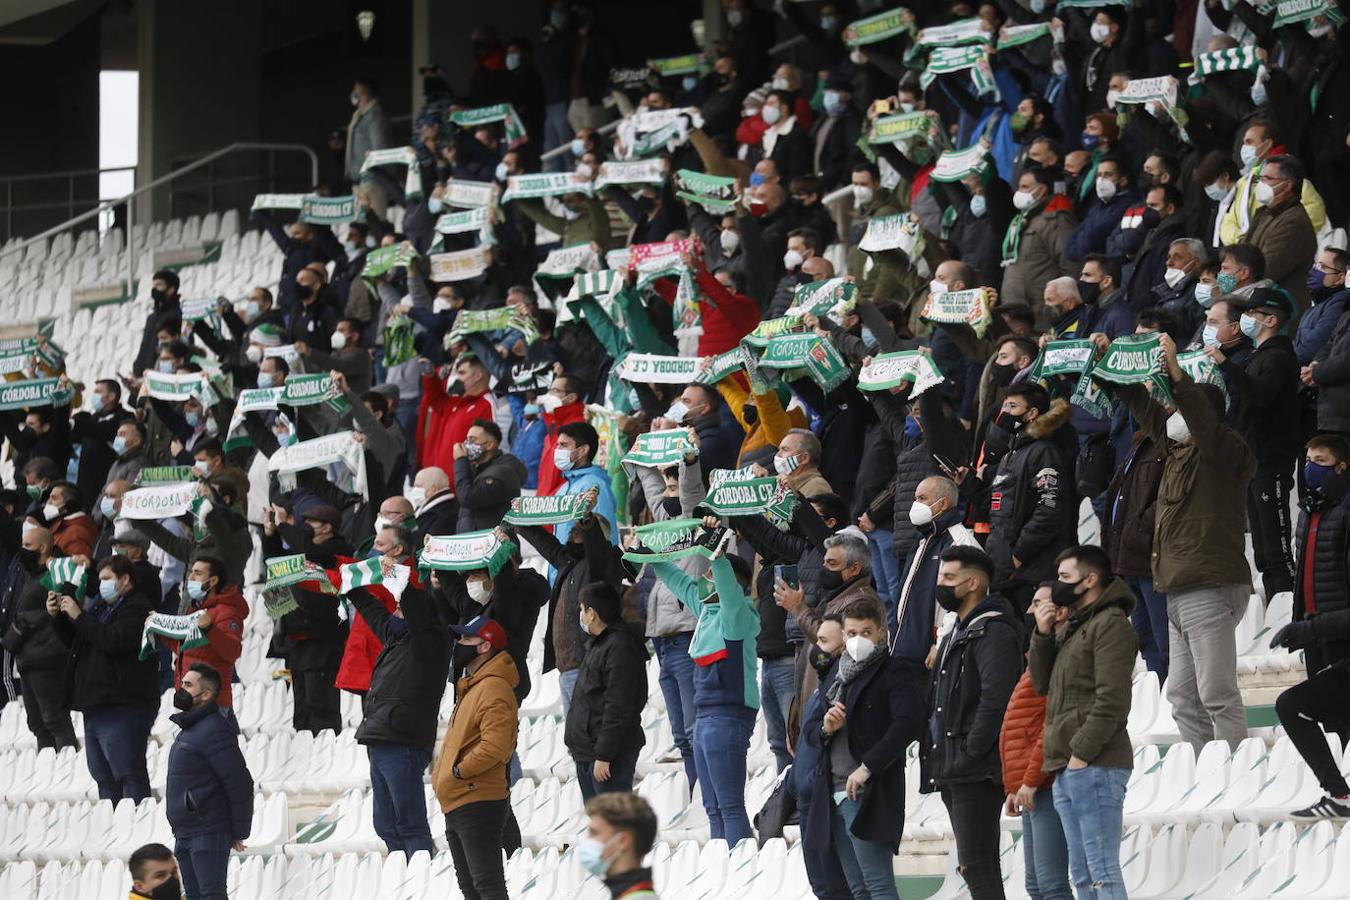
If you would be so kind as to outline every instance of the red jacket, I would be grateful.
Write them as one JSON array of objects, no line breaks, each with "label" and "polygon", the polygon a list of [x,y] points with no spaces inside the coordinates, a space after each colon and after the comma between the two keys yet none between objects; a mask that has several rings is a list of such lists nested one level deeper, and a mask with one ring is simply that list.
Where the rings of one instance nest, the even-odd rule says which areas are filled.
[{"label": "red jacket", "polygon": [[179,653],[179,642],[164,638],[160,638],[174,653],[174,687],[181,686],[182,678],[192,665],[202,663],[211,666],[219,675],[222,682],[217,704],[222,707],[232,707],[232,695],[231,684],[235,666],[242,653],[243,624],[249,612],[247,601],[237,587],[231,587],[190,606],[188,614],[204,611],[211,613],[212,623],[203,633],[207,643]]},{"label": "red jacket", "polygon": [[585,421],[585,404],[580,402],[560,406],[554,413],[543,413],[541,417],[546,426],[546,434],[540,458],[536,494],[540,496],[550,496],[558,491],[565,479],[554,463],[553,454],[556,447],[559,429],[562,425]]},{"label": "red jacket", "polygon": [[441,468],[448,474],[453,472],[453,446],[464,441],[473,422],[478,419],[492,420],[494,416],[492,405],[486,395],[472,396],[447,394],[447,383],[434,374],[423,376],[423,387],[418,419],[417,447],[418,453],[418,469],[433,466]]},{"label": "red jacket", "polygon": [[86,556],[92,558],[99,535],[99,529],[90,516],[82,512],[76,512],[60,519],[50,530],[57,548],[66,556]]},{"label": "red jacket", "polygon": [[752,298],[726,288],[701,265],[695,276],[696,283],[703,297],[699,301],[703,332],[699,339],[698,352],[700,356],[710,356],[725,352],[737,346],[744,337],[761,322],[761,313],[758,305]]},{"label": "red jacket", "polygon": [[[371,630],[361,615],[353,614],[350,621],[349,633],[335,683],[336,688],[356,693],[364,693],[369,690],[374,666],[383,648],[382,642]],[[366,589],[392,613],[396,609],[397,603],[387,589],[379,585],[371,585]],[[410,558],[399,562],[411,566],[410,586],[422,588],[415,561]],[[334,587],[340,589],[342,579],[338,568],[326,570]],[[358,560],[354,558],[337,556],[338,567]]]},{"label": "red jacket", "polygon": [[1045,728],[1047,698],[1037,694],[1031,682],[1030,669],[1026,669],[1018,681],[1005,712],[999,743],[1005,794],[1015,794],[1024,784],[1038,789],[1049,785],[1053,779],[1053,774],[1042,772],[1043,755],[1042,751]]}]

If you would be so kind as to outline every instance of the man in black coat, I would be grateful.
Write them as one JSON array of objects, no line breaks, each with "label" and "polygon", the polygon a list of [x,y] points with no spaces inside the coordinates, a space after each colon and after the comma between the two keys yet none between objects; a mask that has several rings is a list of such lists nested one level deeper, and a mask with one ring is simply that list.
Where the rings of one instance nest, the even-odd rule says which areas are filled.
[{"label": "man in black coat", "polygon": [[99,501],[99,495],[107,481],[110,468],[117,455],[112,449],[119,425],[132,418],[132,413],[122,406],[122,386],[114,379],[96,381],[92,390],[90,411],[74,413],[70,425],[70,442],[80,448],[79,464],[76,482],[81,497],[85,498],[86,512],[92,512]]},{"label": "man in black coat", "polygon": [[131,366],[131,377],[138,380],[144,371],[155,366],[159,355],[159,332],[164,331],[176,334],[181,330],[181,308],[179,294],[179,277],[174,271],[162,270],[152,275],[151,288],[152,310],[146,317],[142,338],[137,354]]},{"label": "man in black coat", "polygon": [[64,701],[64,671],[70,650],[54,632],[46,607],[49,592],[41,579],[55,548],[53,537],[46,528],[31,528],[23,533],[19,563],[28,579],[17,600],[18,607],[11,624],[3,633],[6,650],[16,653],[28,727],[35,737],[39,748],[50,747],[57,749],[78,746],[69,711]]},{"label": "man in black coat", "polygon": [[885,612],[880,602],[860,598],[842,611],[845,646],[834,681],[826,689],[826,703],[812,703],[801,736],[820,761],[802,830],[803,843],[814,849],[833,847],[855,897],[868,894],[874,900],[898,899],[891,862],[903,832],[905,747],[921,736],[922,710],[911,665],[887,653]]},{"label": "man in black coat", "polygon": [[631,791],[638,757],[645,740],[641,719],[647,696],[645,641],[623,619],[620,593],[611,585],[599,583],[585,586],[579,595],[580,623],[592,641],[582,662],[565,722],[564,741],[576,765],[579,786],[585,801],[599,793]]},{"label": "man in black coat", "polygon": [[0,413],[0,436],[9,440],[14,451],[14,467],[16,472],[21,472],[27,463],[36,459],[44,458],[52,460],[63,478],[71,455],[70,412],[68,404],[58,407],[36,407],[23,411]]},{"label": "man in black coat", "polygon": [[955,545],[943,553],[938,576],[937,599],[944,609],[958,613],[958,623],[939,645],[934,665],[928,701],[928,734],[920,741],[921,791],[928,793],[939,790],[952,822],[959,867],[974,900],[1003,897],[999,852],[999,818],[1004,798],[998,740],[1005,710],[1022,670],[1022,633],[1017,614],[1002,597],[988,593],[995,573],[992,560],[979,548]]},{"label": "man in black coat", "polygon": [[[294,313],[297,299],[303,299],[303,293],[297,290],[297,282],[301,272],[312,263],[324,264],[334,260],[341,266],[346,260],[346,252],[329,227],[311,225],[297,220],[284,228],[266,212],[256,211],[253,215],[254,221],[264,226],[283,254],[284,258],[278,285],[278,305],[283,314],[290,315]],[[328,348],[326,341],[322,347]]]},{"label": "man in black coat", "polygon": [[[517,665],[519,680],[514,692],[519,703],[530,694],[531,684],[527,656],[540,612],[549,602],[550,590],[547,580],[539,573],[510,559],[494,577],[486,568],[464,572],[433,572],[433,579],[444,594],[451,624],[465,624],[479,616],[485,616],[500,624],[507,636],[507,650]],[[457,681],[463,671],[451,671],[451,681]],[[505,531],[498,530],[502,541],[510,540]]]},{"label": "man in black coat", "polygon": [[151,794],[146,761],[146,745],[159,705],[158,661],[153,655],[145,661],[140,658],[142,629],[148,616],[156,610],[154,601],[136,591],[133,564],[125,558],[114,556],[102,561],[97,575],[98,597],[87,610],[70,594],[48,596],[46,607],[56,634],[70,649],[66,672],[66,700],[69,708],[83,711],[84,747],[90,775],[97,784],[99,798],[115,801],[125,798],[138,802]]},{"label": "man in black coat", "polygon": [[653,429],[684,427],[694,429],[698,440],[700,465],[705,478],[712,469],[735,469],[745,432],[729,414],[719,393],[709,385],[692,383],[685,386],[675,403],[671,405],[665,416],[653,421]]},{"label": "man in black coat", "polygon": [[413,480],[413,488],[408,497],[415,511],[417,532],[424,535],[443,536],[455,534],[458,529],[459,507],[447,473],[438,466],[427,466],[419,470]]},{"label": "man in black coat", "polygon": [[[356,733],[357,742],[366,746],[371,768],[374,828],[390,852],[402,851],[409,856],[420,850],[435,853],[426,812],[422,780],[433,756],[440,704],[449,676],[452,641],[447,626],[436,613],[432,593],[408,585],[393,614],[365,588],[355,588],[346,595],[383,646],[372,673],[369,691],[365,696],[363,720]],[[393,569],[393,560],[381,559],[387,573]]]},{"label": "man in black coat", "polygon": [[174,706],[180,711],[169,718],[181,729],[170,748],[165,793],[166,815],[175,837],[175,851],[186,896],[203,900],[225,900],[230,850],[243,851],[251,829],[255,785],[237,741],[240,731],[232,711],[216,704],[221,685],[218,672],[203,662],[191,665],[174,695]]},{"label": "man in black coat", "polygon": [[498,525],[510,509],[511,501],[519,497],[528,474],[524,463],[516,457],[501,450],[502,432],[495,422],[485,419],[474,420],[466,435],[466,440],[452,447],[454,460],[455,494],[458,501],[458,533],[483,530]]}]

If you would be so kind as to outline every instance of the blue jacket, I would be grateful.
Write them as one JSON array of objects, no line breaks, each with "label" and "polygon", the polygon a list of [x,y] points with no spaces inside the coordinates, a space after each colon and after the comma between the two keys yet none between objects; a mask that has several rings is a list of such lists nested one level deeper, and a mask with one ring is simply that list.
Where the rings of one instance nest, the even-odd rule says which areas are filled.
[{"label": "blue jacket", "polygon": [[894,608],[888,610],[890,620],[889,627],[893,636],[891,655],[920,665],[924,662],[934,642],[937,613],[935,591],[941,555],[953,545],[962,542],[976,544],[973,536],[961,526],[966,511],[959,507],[944,513],[929,525],[917,529],[906,522],[902,527],[918,531],[919,537],[901,568],[898,600]]},{"label": "blue jacket", "polygon": [[799,736],[795,744],[795,754],[792,764],[792,786],[799,808],[809,804],[822,759],[822,745],[809,741],[806,731],[808,723],[821,722],[828,707],[825,698],[838,673],[838,658],[820,681],[818,688],[806,698],[802,708],[802,723]]},{"label": "blue jacket", "polygon": [[[592,464],[587,466],[563,472],[564,483],[561,489],[556,492],[556,496],[564,496],[582,494],[595,487],[600,491],[595,511],[607,521],[611,542],[617,545],[619,541],[619,529],[617,521],[616,504],[612,489],[608,472],[597,465]],[[575,523],[569,521],[555,525],[555,535],[560,543],[565,543]]]},{"label": "blue jacket", "polygon": [[1129,207],[1140,202],[1139,196],[1133,189],[1118,194],[1105,204],[1099,201],[1092,204],[1081,222],[1070,235],[1065,245],[1064,254],[1069,260],[1080,261],[1091,253],[1104,251],[1108,237],[1119,224],[1124,213]]},{"label": "blue jacket", "polygon": [[165,793],[166,815],[175,837],[179,839],[209,834],[225,834],[232,840],[244,840],[250,833],[253,807],[254,783],[238,743],[239,728],[231,710],[212,705],[173,715],[170,719],[182,729],[170,748]]},{"label": "blue jacket", "polygon": [[513,397],[512,407],[517,426],[511,445],[512,453],[526,465],[527,477],[524,487],[532,490],[537,488],[539,466],[543,448],[547,434],[547,426],[537,415],[532,419],[526,419],[523,413],[523,403],[519,411]]},{"label": "blue jacket", "polygon": [[1350,295],[1345,289],[1339,289],[1322,300],[1314,301],[1312,306],[1301,316],[1294,339],[1295,353],[1300,366],[1305,366],[1311,363],[1320,349],[1329,341],[1337,323],[1345,309]]}]

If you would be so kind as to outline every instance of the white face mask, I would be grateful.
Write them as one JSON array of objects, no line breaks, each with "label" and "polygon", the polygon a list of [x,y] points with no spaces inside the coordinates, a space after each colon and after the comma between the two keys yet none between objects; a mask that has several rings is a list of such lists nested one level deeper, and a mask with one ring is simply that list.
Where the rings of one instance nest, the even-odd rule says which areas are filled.
[{"label": "white face mask", "polygon": [[1020,211],[1024,211],[1030,208],[1035,202],[1035,196],[1029,192],[1018,190],[1013,195],[1013,206]]},{"label": "white face mask", "polygon": [[1103,43],[1110,37],[1110,24],[1095,22],[1090,27],[1090,35],[1093,41],[1099,44]]},{"label": "white face mask", "polygon": [[782,117],[782,109],[776,105],[771,107],[766,105],[761,110],[760,114],[765,123],[771,126],[779,122]]},{"label": "white face mask", "polygon": [[849,656],[856,662],[861,662],[869,657],[876,650],[876,644],[869,638],[860,635],[856,635],[846,640],[845,649]]},{"label": "white face mask", "polygon": [[433,312],[438,313],[448,312],[452,307],[450,302],[446,297],[436,296],[433,302]]},{"label": "white face mask", "polygon": [[44,518],[47,522],[51,522],[61,517],[61,512],[59,508],[51,504],[46,504],[43,509],[43,514]]},{"label": "white face mask", "polygon": [[911,524],[917,527],[922,527],[929,524],[933,521],[934,517],[932,510],[929,506],[916,500],[911,506],[909,512],[909,517]]},{"label": "white face mask", "polygon": [[690,411],[686,404],[679,400],[671,404],[664,417],[669,420],[678,423],[682,423],[686,416],[688,416]]},{"label": "white face mask", "polygon": [[1106,96],[1106,103],[1108,108],[1114,110],[1118,101],[1119,96],[1121,92],[1115,89],[1108,89]]},{"label": "white face mask", "polygon": [[874,197],[874,190],[869,186],[855,184],[851,186],[856,207],[863,207],[869,204]]},{"label": "white face mask", "polygon": [[574,462],[572,458],[572,451],[561,448],[555,448],[553,454],[553,458],[555,466],[559,471],[570,471],[574,466]]},{"label": "white face mask", "polygon": [[1206,196],[1210,199],[1216,201],[1222,200],[1226,195],[1227,191],[1223,186],[1216,182],[1206,185],[1205,190]]},{"label": "white face mask", "polygon": [[1254,145],[1244,144],[1240,149],[1240,158],[1245,168],[1250,168],[1255,165],[1259,158],[1259,153]]},{"label": "white face mask", "polygon": [[1204,308],[1208,308],[1213,303],[1213,285],[1202,283],[1197,283],[1194,288],[1194,296],[1197,302]]},{"label": "white face mask", "polygon": [[252,363],[256,364],[260,362],[263,357],[263,352],[261,346],[254,344],[250,344],[245,352],[246,358]]},{"label": "white face mask", "polygon": [[427,495],[425,489],[415,486],[408,491],[407,498],[415,510],[420,510],[425,504],[427,500]]},{"label": "white face mask", "polygon": [[777,474],[782,475],[788,475],[800,466],[797,455],[788,457],[780,456],[774,456],[774,467]]},{"label": "white face mask", "polygon": [[562,399],[556,395],[551,393],[546,393],[538,396],[538,402],[545,413],[552,413],[558,409],[563,403]]},{"label": "white face mask", "polygon": [[485,584],[479,580],[468,580],[466,583],[467,592],[471,600],[480,605],[485,605],[490,597],[491,592]]},{"label": "white face mask", "polygon": [[773,90],[789,90],[789,83],[787,78],[779,76],[775,76],[771,81],[771,86]]},{"label": "white face mask", "polygon": [[733,254],[737,249],[740,241],[739,234],[733,230],[725,229],[720,232],[719,241],[724,254],[729,255]]},{"label": "white face mask", "polygon": [[1173,412],[1169,417],[1166,424],[1166,432],[1169,439],[1177,443],[1185,443],[1190,440],[1191,434],[1188,425],[1179,410]]},{"label": "white face mask", "polygon": [[915,104],[913,103],[901,101],[899,104],[901,111],[905,113],[912,113],[915,108]]},{"label": "white face mask", "polygon": [[800,252],[790,249],[784,253],[783,261],[785,269],[789,271],[794,271],[803,264],[804,260],[803,256]]},{"label": "white face mask", "polygon": [[1174,289],[1185,280],[1186,274],[1184,270],[1172,267],[1168,267],[1165,271],[1164,275],[1164,279],[1169,287]]},{"label": "white face mask", "polygon": [[580,627],[584,634],[591,634],[585,620],[585,611],[581,610],[579,613],[579,619],[578,619]]},{"label": "white face mask", "polygon": [[930,295],[937,297],[944,295],[948,289],[946,284],[935,279],[930,282]]},{"label": "white face mask", "polygon": [[394,523],[390,520],[382,516],[377,516],[374,527],[374,532],[377,536],[384,529],[392,526]]},{"label": "white face mask", "polygon": [[1103,177],[1096,178],[1095,187],[1098,198],[1104,202],[1108,202],[1114,198],[1118,189],[1117,184],[1113,181]]},{"label": "white face mask", "polygon": [[1257,202],[1262,205],[1268,205],[1274,201],[1274,190],[1270,185],[1263,182],[1258,182],[1255,186],[1253,195]]},{"label": "white face mask", "polygon": [[330,343],[333,350],[341,350],[345,348],[347,342],[347,338],[345,333],[341,331],[336,331],[331,335]]}]

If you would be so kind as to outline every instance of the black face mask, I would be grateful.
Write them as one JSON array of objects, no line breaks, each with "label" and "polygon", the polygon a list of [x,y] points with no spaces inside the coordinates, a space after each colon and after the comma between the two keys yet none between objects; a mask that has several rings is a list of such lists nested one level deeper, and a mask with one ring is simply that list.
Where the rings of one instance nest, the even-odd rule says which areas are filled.
[{"label": "black face mask", "polygon": [[26,548],[20,548],[17,554],[17,558],[21,566],[27,571],[31,573],[37,572],[40,567],[39,556],[38,551]]},{"label": "black face mask", "polygon": [[1158,210],[1151,208],[1146,208],[1141,215],[1141,227],[1150,229],[1155,227],[1162,221],[1162,215]]},{"label": "black face mask", "polygon": [[455,668],[461,670],[466,669],[478,655],[477,645],[468,645],[461,643],[457,643],[452,650],[452,663]]},{"label": "black face mask", "polygon": [[179,877],[175,875],[152,890],[149,896],[152,900],[182,900],[183,894],[183,890]]},{"label": "black face mask", "polygon": [[666,514],[674,518],[678,518],[682,510],[681,502],[679,497],[667,497],[662,500],[662,506]]},{"label": "black face mask", "polygon": [[1077,284],[1080,297],[1084,303],[1092,304],[1099,298],[1101,288],[1100,283],[1092,283],[1079,280]]},{"label": "black face mask", "polygon": [[652,197],[642,196],[638,198],[637,203],[639,210],[645,213],[650,213],[656,208],[656,200]]},{"label": "black face mask", "polygon": [[729,75],[715,72],[710,75],[710,80],[713,85],[718,88],[724,87],[730,83],[731,79]]},{"label": "black face mask", "polygon": [[164,304],[168,298],[166,292],[156,288],[151,290],[151,296],[152,300],[156,306]]},{"label": "black face mask", "polygon": [[955,612],[960,606],[961,601],[956,594],[954,586],[948,585],[937,585],[935,589],[935,599],[940,606],[945,610],[949,612]]},{"label": "black face mask", "polygon": [[819,580],[819,583],[822,589],[828,592],[833,592],[841,589],[844,585],[844,578],[842,572],[828,569],[822,569]]},{"label": "black face mask", "polygon": [[1006,364],[993,363],[991,367],[991,375],[995,384],[1001,387],[1005,387],[1010,384],[1017,371],[1016,365],[1012,363]]},{"label": "black face mask", "polygon": [[450,384],[447,390],[448,394],[454,396],[460,396],[465,394],[465,388],[462,382],[456,380]]},{"label": "black face mask", "polygon": [[1072,583],[1060,581],[1056,581],[1051,589],[1051,600],[1056,606],[1066,608],[1074,606],[1079,600],[1080,596],[1075,590],[1082,581]]},{"label": "black face mask", "polygon": [[1000,411],[994,420],[994,424],[1010,435],[1016,432],[1022,424],[1021,419],[1005,411]]},{"label": "black face mask", "polygon": [[311,286],[297,282],[295,286],[295,295],[298,299],[303,300],[310,298],[315,292]]},{"label": "black face mask", "polygon": [[190,710],[193,706],[195,702],[195,698],[190,692],[183,688],[178,688],[174,693],[172,700],[174,707],[179,710],[185,712]]},{"label": "black face mask", "polygon": [[818,647],[814,647],[810,650],[809,657],[809,662],[811,666],[815,671],[820,679],[824,679],[834,662],[834,656],[826,651]]}]

